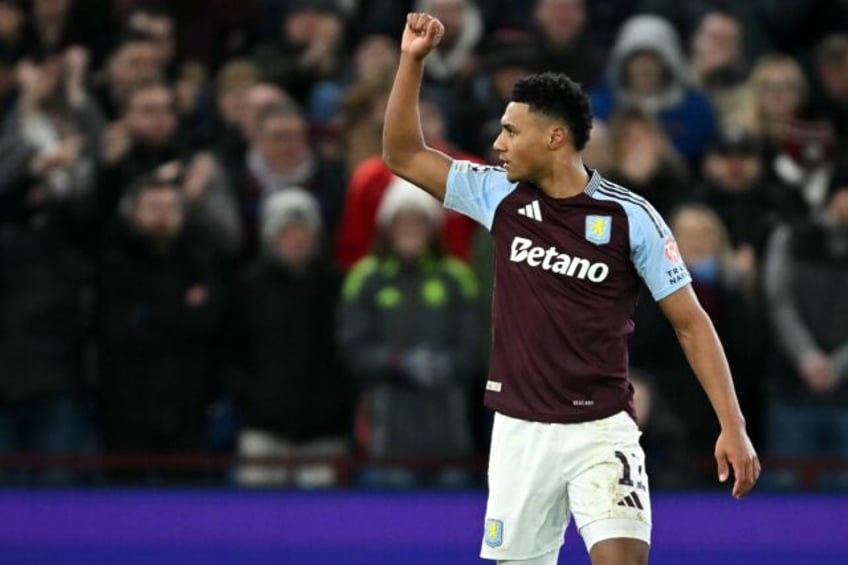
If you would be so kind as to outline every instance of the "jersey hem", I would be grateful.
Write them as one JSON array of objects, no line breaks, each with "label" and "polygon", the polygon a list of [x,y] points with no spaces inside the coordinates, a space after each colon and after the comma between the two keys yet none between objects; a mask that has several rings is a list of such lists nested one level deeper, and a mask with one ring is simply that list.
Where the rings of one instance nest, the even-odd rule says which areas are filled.
[{"label": "jersey hem", "polygon": [[526,412],[518,410],[514,410],[500,406],[494,402],[487,401],[483,404],[489,408],[506,416],[532,422],[548,423],[569,424],[589,422],[604,419],[623,411],[635,420],[634,416],[631,412],[628,406],[617,407],[609,411],[598,412],[586,417],[574,416],[541,415],[537,413]]}]

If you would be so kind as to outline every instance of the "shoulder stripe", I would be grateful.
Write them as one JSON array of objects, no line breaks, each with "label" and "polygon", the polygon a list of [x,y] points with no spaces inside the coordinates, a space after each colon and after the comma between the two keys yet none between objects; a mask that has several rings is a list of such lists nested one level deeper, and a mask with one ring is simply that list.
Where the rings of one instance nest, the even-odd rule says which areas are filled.
[{"label": "shoulder stripe", "polygon": [[622,186],[612,182],[606,179],[602,179],[601,183],[603,186],[611,191],[616,192],[623,195],[628,196],[646,205],[650,205],[649,201],[643,197],[626,188]]},{"label": "shoulder stripe", "polygon": [[641,208],[649,217],[657,230],[659,235],[661,238],[665,237],[665,234],[660,223],[657,220],[646,205],[631,197],[610,191],[605,186],[597,189],[598,192],[607,196],[615,200],[621,200],[629,202]]},{"label": "shoulder stripe", "polygon": [[606,179],[602,179],[601,182],[603,187],[610,191],[630,198],[638,202],[642,203],[652,217],[657,223],[661,225],[664,223],[660,215],[647,199],[629,190]]}]

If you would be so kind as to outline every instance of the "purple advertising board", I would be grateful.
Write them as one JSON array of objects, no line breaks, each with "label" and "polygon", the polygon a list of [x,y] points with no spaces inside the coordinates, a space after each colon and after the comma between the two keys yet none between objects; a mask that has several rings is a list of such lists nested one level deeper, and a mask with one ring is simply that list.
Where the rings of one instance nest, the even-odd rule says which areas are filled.
[{"label": "purple advertising board", "polygon": [[[57,491],[0,491],[0,562],[15,564],[107,564],[177,563],[181,565],[212,564],[250,564],[457,565],[485,563],[476,556],[481,539],[485,494],[481,492],[370,492],[356,491],[306,492],[213,490]],[[727,494],[657,494],[654,499],[653,565],[676,564],[698,565],[715,564],[773,565],[779,563],[848,564],[848,495],[757,495],[738,502]],[[589,563],[583,547],[571,527],[559,563]]]}]

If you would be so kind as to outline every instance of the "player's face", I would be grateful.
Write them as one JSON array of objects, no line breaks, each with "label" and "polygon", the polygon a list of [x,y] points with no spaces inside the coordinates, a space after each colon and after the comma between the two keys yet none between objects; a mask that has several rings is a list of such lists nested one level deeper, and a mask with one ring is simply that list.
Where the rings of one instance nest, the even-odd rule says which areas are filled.
[{"label": "player's face", "polygon": [[530,112],[529,106],[524,103],[509,102],[501,120],[501,131],[493,144],[493,148],[497,153],[501,164],[507,172],[507,177],[510,182],[531,181],[539,177],[549,151],[546,142],[547,130],[545,122],[541,117]]}]

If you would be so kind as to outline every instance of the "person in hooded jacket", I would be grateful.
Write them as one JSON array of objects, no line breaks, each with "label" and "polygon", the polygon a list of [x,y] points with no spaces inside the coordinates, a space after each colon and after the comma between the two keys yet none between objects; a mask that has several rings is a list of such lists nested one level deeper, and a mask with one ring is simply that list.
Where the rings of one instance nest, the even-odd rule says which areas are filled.
[{"label": "person in hooded jacket", "polygon": [[[375,253],[356,264],[345,279],[337,334],[344,361],[361,389],[356,422],[356,438],[361,450],[373,460],[415,458],[463,458],[473,454],[473,441],[465,394],[478,366],[476,311],[477,283],[466,264],[445,256],[437,238],[443,218],[440,206],[433,198],[406,181],[395,176],[377,213],[378,237]],[[434,474],[393,466],[364,470],[359,480],[366,486],[392,487],[409,486],[433,481],[440,486],[467,484],[468,477],[454,469],[440,469]]]},{"label": "person in hooded jacket", "polygon": [[[236,285],[231,304],[230,344],[234,365],[230,383],[236,397],[241,427],[238,438],[238,453],[245,457],[339,457],[347,454],[352,388],[341,366],[334,341],[335,311],[342,279],[321,250],[322,234],[319,203],[304,189],[291,188],[268,197],[262,213],[262,248],[259,258],[250,265]],[[302,487],[330,486],[339,479],[338,469],[330,463],[283,466],[242,465],[237,472],[237,482],[249,486],[295,484]]]},{"label": "person in hooded jacket", "polygon": [[687,69],[687,63],[674,28],[664,18],[648,15],[639,15],[631,18],[622,26],[611,54],[606,75],[601,84],[590,93],[593,111],[597,120],[608,121],[618,108],[635,107],[656,116],[663,125],[675,148],[694,166],[716,129],[716,115],[706,94],[692,86]]}]

